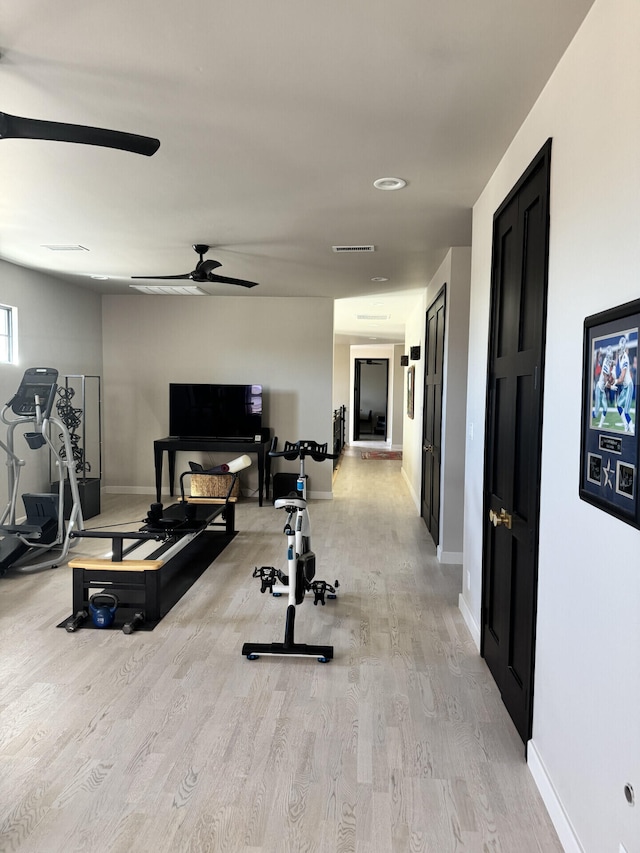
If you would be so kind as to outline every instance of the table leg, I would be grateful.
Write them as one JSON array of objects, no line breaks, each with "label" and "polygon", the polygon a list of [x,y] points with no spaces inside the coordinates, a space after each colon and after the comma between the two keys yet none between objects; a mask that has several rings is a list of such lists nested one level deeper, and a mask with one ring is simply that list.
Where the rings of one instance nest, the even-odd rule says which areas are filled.
[{"label": "table leg", "polygon": [[258,463],[258,479],[259,487],[258,491],[259,497],[259,506],[262,507],[263,505],[264,470],[265,466],[264,459],[264,448],[263,446],[257,451]]},{"label": "table leg", "polygon": [[158,503],[161,502],[161,488],[163,464],[163,451],[154,447],[155,480],[156,484],[156,499]]},{"label": "table leg", "polygon": [[168,450],[169,472],[169,476],[170,496],[174,496],[175,469],[176,451]]}]

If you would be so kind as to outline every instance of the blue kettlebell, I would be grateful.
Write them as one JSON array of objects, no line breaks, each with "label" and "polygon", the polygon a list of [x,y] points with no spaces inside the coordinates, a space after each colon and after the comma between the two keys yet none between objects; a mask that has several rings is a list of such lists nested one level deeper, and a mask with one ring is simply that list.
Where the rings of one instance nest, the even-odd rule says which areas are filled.
[{"label": "blue kettlebell", "polygon": [[114,620],[118,604],[118,600],[116,596],[108,593],[98,593],[91,596],[89,603],[89,608],[94,626],[98,628],[107,628],[111,626]]}]

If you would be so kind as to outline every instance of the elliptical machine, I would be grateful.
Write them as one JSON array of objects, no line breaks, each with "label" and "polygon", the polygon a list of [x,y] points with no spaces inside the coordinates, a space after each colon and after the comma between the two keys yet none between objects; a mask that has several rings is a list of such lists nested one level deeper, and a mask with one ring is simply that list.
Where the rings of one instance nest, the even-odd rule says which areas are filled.
[{"label": "elliptical machine", "polygon": [[[7,427],[6,441],[0,440],[0,449],[5,452],[8,472],[8,502],[0,520],[0,577],[10,568],[18,568],[23,572],[31,572],[56,566],[65,562],[71,543],[71,531],[83,529],[83,521],[74,464],[73,450],[67,426],[51,414],[57,390],[58,370],[50,368],[29,368],[25,372],[17,392],[2,408],[0,418]],[[14,432],[19,425],[33,428],[23,434],[30,449],[35,451],[47,445],[59,471],[59,495],[44,493],[22,495],[26,516],[25,523],[16,523],[20,471],[27,464],[14,451]],[[72,502],[68,524],[65,529],[64,510],[64,492],[66,476],[68,476]],[[38,562],[30,562],[36,555],[56,548],[56,553]],[[53,426],[62,442],[62,447],[57,449],[50,437]]]},{"label": "elliptical machine", "polygon": [[294,443],[286,442],[283,451],[269,451],[271,457],[283,457],[288,460],[300,459],[300,465],[296,491],[285,497],[276,499],[274,507],[286,509],[287,519],[283,531],[287,539],[287,574],[274,567],[255,567],[253,575],[261,580],[261,593],[269,592],[278,595],[273,586],[278,583],[288,588],[288,597],[284,641],[280,643],[244,643],[241,653],[251,661],[262,655],[314,657],[324,664],[333,658],[333,646],[297,643],[294,638],[296,607],[304,602],[306,592],[314,593],[314,605],[325,605],[325,598],[335,599],[339,581],[335,581],[333,585],[321,580],[315,580],[315,554],[311,549],[311,531],[306,496],[305,458],[309,456],[317,462],[337,458],[337,454],[327,453],[327,443],[319,444],[314,441],[299,441]]}]

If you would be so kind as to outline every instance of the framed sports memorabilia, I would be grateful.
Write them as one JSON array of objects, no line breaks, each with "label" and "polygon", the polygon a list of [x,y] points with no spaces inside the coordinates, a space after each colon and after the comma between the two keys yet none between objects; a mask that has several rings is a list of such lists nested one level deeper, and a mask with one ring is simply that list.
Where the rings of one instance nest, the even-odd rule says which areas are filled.
[{"label": "framed sports memorabilia", "polygon": [[638,471],[639,449],[637,422],[637,376],[638,334],[640,327],[640,299],[586,318],[584,322],[581,446],[581,462],[579,494],[582,499],[640,529],[640,505],[638,499]]},{"label": "framed sports memorabilia", "polygon": [[414,418],[414,406],[415,384],[415,368],[413,365],[408,368],[407,375],[407,416],[412,419]]}]

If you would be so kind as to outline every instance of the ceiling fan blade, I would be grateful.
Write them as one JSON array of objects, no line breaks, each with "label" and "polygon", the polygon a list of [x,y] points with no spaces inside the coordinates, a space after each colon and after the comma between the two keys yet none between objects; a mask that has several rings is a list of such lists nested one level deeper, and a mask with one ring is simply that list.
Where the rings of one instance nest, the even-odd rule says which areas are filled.
[{"label": "ceiling fan blade", "polygon": [[208,282],[217,283],[223,283],[241,286],[247,288],[258,286],[258,282],[247,281],[218,275],[213,273],[209,273],[206,279]]},{"label": "ceiling fan blade", "polygon": [[14,138],[48,140],[92,145],[123,150],[151,157],[158,149],[161,143],[157,139],[123,132],[86,126],[18,117],[5,113],[0,113],[0,139]]},{"label": "ceiling fan blade", "polygon": [[159,280],[187,280],[191,279],[192,275],[188,273],[181,275],[157,276],[133,276],[130,278],[136,279]]},{"label": "ceiling fan blade", "polygon": [[221,264],[218,260],[203,260],[197,264],[196,269],[192,275],[196,274],[203,279],[201,280],[206,280],[209,274],[215,269],[219,268]]}]

